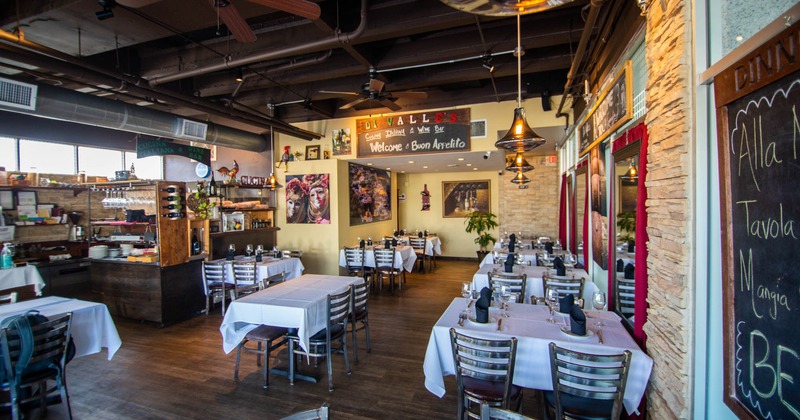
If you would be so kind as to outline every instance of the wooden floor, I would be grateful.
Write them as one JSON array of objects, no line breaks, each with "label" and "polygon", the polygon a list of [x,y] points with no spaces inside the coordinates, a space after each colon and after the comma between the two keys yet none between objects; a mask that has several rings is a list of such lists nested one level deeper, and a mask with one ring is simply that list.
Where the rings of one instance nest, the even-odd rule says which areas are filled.
[{"label": "wooden floor", "polygon": [[[235,353],[224,354],[219,329],[222,320],[218,308],[209,316],[201,315],[178,324],[162,328],[122,319],[114,319],[123,343],[113,359],[108,361],[106,352],[74,359],[68,366],[67,375],[74,418],[80,419],[202,419],[232,418],[245,419],[275,419],[328,402],[335,419],[406,419],[455,418],[457,411],[454,376],[446,377],[447,394],[440,399],[424,388],[423,359],[432,327],[453,298],[460,295],[461,281],[470,281],[478,266],[477,262],[437,260],[438,267],[431,272],[410,274],[402,292],[391,295],[386,290],[371,294],[370,309],[372,353],[366,354],[363,332],[359,333],[359,364],[353,365],[351,378],[345,375],[342,355],[334,355],[334,392],[328,393],[324,360],[320,368],[322,383],[297,382],[291,387],[286,378],[272,375],[270,390],[262,390],[254,355],[243,355],[239,384],[233,380]],[[526,389],[522,412],[540,418],[535,392]],[[62,405],[50,406],[48,419],[66,419]],[[270,363],[285,366],[287,358],[284,347]]]}]

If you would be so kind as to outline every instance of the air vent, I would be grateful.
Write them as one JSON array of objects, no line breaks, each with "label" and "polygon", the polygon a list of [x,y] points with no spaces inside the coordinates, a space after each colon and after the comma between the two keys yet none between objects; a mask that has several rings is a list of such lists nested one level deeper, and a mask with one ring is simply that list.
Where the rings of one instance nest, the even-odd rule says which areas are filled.
[{"label": "air vent", "polygon": [[206,140],[207,124],[184,119],[181,119],[181,127],[180,131],[177,135],[180,137],[185,138],[199,140]]},{"label": "air vent", "polygon": [[8,79],[0,78],[0,105],[10,107],[35,111],[36,105],[37,86]]}]

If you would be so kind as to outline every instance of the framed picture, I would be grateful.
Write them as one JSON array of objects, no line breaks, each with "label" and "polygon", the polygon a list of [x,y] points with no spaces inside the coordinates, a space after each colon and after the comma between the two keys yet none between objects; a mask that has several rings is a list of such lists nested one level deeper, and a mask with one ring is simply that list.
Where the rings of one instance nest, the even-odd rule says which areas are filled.
[{"label": "framed picture", "polygon": [[490,180],[475,180],[473,181],[443,181],[442,185],[443,209],[443,217],[448,218],[462,218],[474,211],[490,212]]},{"label": "framed picture", "polygon": [[318,145],[311,145],[306,147],[305,160],[319,160],[320,158],[320,146]]},{"label": "framed picture", "polygon": [[472,120],[470,123],[470,134],[471,138],[487,138],[487,119],[480,119],[478,120]]},{"label": "framed picture", "polygon": [[9,190],[0,191],[0,206],[4,210],[11,210],[15,209],[15,205],[14,200],[13,191]]},{"label": "framed picture", "polygon": [[17,202],[19,206],[37,206],[37,193],[34,191],[17,191]]},{"label": "framed picture", "polygon": [[349,174],[350,226],[353,226],[392,219],[391,198],[392,191],[391,172],[376,168],[349,163],[348,168]]}]

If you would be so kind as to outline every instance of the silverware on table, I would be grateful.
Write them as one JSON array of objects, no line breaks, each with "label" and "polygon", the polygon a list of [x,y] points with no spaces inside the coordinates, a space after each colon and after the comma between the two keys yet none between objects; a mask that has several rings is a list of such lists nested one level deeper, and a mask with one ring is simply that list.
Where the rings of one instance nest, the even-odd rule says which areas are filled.
[{"label": "silverware on table", "polygon": [[470,300],[468,304],[467,309],[471,308],[472,304],[473,306],[474,300]]},{"label": "silverware on table", "polygon": [[465,319],[466,319],[467,315],[463,313],[461,313],[460,312],[459,317],[458,325],[463,327]]},{"label": "silverware on table", "polygon": [[598,327],[597,334],[599,339],[599,343],[602,344],[604,343],[602,334],[602,330],[599,328]]},{"label": "silverware on table", "polygon": [[501,317],[498,322],[498,324],[497,331],[501,331],[502,326],[502,322],[503,320]]}]

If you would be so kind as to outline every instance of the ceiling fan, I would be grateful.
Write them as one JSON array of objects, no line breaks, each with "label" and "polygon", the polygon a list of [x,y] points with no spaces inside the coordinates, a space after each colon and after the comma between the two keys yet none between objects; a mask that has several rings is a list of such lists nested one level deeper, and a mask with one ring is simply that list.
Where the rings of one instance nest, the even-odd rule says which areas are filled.
[{"label": "ceiling fan", "polygon": [[340,110],[347,110],[367,101],[379,103],[385,107],[393,111],[397,111],[402,108],[393,101],[399,98],[427,99],[428,96],[426,92],[416,91],[408,91],[390,92],[384,90],[385,83],[377,78],[377,73],[374,69],[370,71],[370,80],[362,85],[360,92],[349,92],[321,90],[320,93],[353,96],[358,96],[358,98],[339,107]]}]

